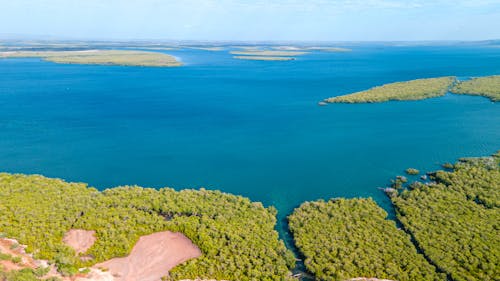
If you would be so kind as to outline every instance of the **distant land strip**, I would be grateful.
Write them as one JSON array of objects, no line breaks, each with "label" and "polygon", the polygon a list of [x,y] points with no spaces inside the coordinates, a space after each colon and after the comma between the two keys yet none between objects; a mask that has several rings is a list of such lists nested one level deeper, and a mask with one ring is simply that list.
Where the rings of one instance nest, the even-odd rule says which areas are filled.
[{"label": "distant land strip", "polygon": [[297,58],[293,57],[289,57],[271,56],[234,56],[232,57],[236,59],[247,60],[251,60],[270,61],[287,61],[294,60]]},{"label": "distant land strip", "polygon": [[234,59],[250,60],[269,61],[285,61],[296,60],[295,56],[307,54],[307,52],[297,51],[275,50],[246,50],[244,51],[231,51],[230,53],[236,56],[233,56]]},{"label": "distant land strip", "polygon": [[230,53],[234,55],[256,56],[269,56],[280,57],[304,55],[308,52],[290,51],[284,51],[264,50],[249,50],[245,51],[231,51]]},{"label": "distant land strip", "polygon": [[170,55],[157,52],[136,51],[122,50],[87,50],[83,51],[26,51],[4,52],[0,52],[0,58],[15,58],[38,57],[42,58],[43,60],[65,64],[86,64],[109,65],[134,66],[163,67],[169,67],[180,66],[183,64],[174,57]]}]

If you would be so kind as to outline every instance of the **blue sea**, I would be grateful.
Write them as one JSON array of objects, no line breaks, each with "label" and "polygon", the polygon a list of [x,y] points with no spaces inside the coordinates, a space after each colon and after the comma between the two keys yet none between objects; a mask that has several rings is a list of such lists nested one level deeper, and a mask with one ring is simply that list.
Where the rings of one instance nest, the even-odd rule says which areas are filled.
[{"label": "blue sea", "polygon": [[464,79],[477,76],[500,74],[500,48],[487,45],[455,45],[399,46],[383,44],[361,44],[349,46],[353,52],[341,53],[314,52],[298,57],[296,61],[274,62],[235,60],[227,51],[218,52],[189,49],[165,52],[180,58],[186,66],[175,68],[159,68],[57,64],[36,59],[0,59],[0,171],[43,175],[84,182],[99,189],[123,185],[137,185],[157,188],[167,186],[177,189],[204,187],[242,195],[278,208],[281,228],[286,216],[303,201],[339,197],[372,197],[388,209],[388,201],[378,188],[387,185],[392,177],[403,174],[406,168],[412,167],[425,171],[439,169],[441,163],[455,161],[458,157],[490,155],[500,149],[500,104],[483,97],[452,95],[420,101],[368,104],[337,104],[318,106],[318,101],[328,97],[344,94],[391,82],[420,78],[454,75]]}]

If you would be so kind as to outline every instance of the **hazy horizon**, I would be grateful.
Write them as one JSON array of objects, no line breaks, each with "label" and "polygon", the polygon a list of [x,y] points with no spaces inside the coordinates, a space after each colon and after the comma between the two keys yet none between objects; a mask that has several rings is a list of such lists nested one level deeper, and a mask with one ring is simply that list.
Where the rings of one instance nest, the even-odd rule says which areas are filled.
[{"label": "hazy horizon", "polygon": [[19,34],[0,34],[0,39],[7,42],[26,41],[49,42],[87,42],[118,43],[122,42],[153,43],[235,43],[249,44],[251,43],[270,44],[284,44],[289,43],[308,44],[312,43],[327,44],[367,44],[372,43],[389,44],[393,43],[396,44],[400,43],[417,44],[425,43],[440,44],[478,43],[486,43],[494,41],[500,41],[500,37],[494,38],[471,40],[454,39],[444,40],[363,40],[290,40],[249,40],[211,39],[179,39],[157,38],[112,38],[108,39],[104,38],[98,38],[60,37],[45,35]]},{"label": "hazy horizon", "polygon": [[493,0],[465,1],[453,1],[445,0],[429,1],[411,0],[407,1],[381,0],[360,1],[338,0],[288,1],[280,0],[269,2],[259,0],[251,2],[222,0],[187,0],[183,1],[135,0],[111,0],[104,3],[97,0],[82,1],[68,0],[42,0],[35,3],[27,0],[11,1],[0,0],[0,37],[7,35],[20,35],[37,39],[60,40],[83,40],[132,41],[150,40],[159,41],[218,41],[329,42],[408,42],[435,41],[482,41],[500,39],[500,2]]}]

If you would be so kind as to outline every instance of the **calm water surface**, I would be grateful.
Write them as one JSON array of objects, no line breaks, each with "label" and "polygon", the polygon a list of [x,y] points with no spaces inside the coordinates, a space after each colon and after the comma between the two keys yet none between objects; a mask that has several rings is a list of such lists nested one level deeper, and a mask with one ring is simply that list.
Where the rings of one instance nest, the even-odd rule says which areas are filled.
[{"label": "calm water surface", "polygon": [[179,68],[154,68],[107,66],[61,65],[34,59],[16,59],[0,60],[0,171],[20,173],[37,173],[70,181],[82,181],[101,189],[119,185],[134,184],[151,187],[171,186],[177,189],[205,187],[243,195],[278,208],[281,220],[302,202],[320,198],[370,196],[387,207],[387,200],[378,188],[410,166],[426,171],[437,169],[440,163],[454,161],[457,157],[488,155],[500,149],[500,104],[481,97],[451,95],[417,102],[392,102],[377,104],[338,104],[321,107],[316,103],[326,97],[343,94],[394,81],[449,75],[464,77],[500,74],[500,48],[476,46],[399,47],[354,45],[351,53],[311,53],[291,62],[266,62],[233,60],[227,52],[189,50],[168,52],[184,60],[186,66]]}]

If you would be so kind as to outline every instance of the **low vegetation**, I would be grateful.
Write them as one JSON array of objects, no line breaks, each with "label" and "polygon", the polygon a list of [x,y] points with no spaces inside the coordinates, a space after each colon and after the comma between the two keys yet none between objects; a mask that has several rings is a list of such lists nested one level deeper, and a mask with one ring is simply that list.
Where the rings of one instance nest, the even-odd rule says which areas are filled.
[{"label": "low vegetation", "polygon": [[392,101],[419,100],[446,95],[445,94],[457,79],[454,77],[442,77],[436,78],[420,79],[402,82],[391,83],[376,87],[363,91],[341,96],[332,97],[324,100],[325,102],[332,103],[368,103]]},{"label": "low vegetation", "polygon": [[329,201],[305,202],[289,217],[289,225],[292,232],[297,246],[306,258],[305,265],[316,276],[317,280],[345,280],[358,277],[373,277],[397,280],[445,280],[445,275],[436,273],[435,268],[427,262],[423,256],[418,254],[408,235],[397,229],[394,221],[385,220],[388,214],[371,199],[333,199]]},{"label": "low vegetation", "polygon": [[172,56],[163,53],[155,52],[120,50],[88,50],[86,51],[28,51],[6,52],[0,52],[0,58],[39,57],[47,61],[66,64],[87,64],[110,65],[137,66],[145,66],[164,67],[179,66],[182,64]]},{"label": "low vegetation", "polygon": [[55,277],[47,277],[49,278],[42,277],[47,273],[45,269],[36,269],[26,268],[18,270],[14,270],[6,271],[0,267],[0,280],[5,281],[37,281],[41,280],[50,281],[58,281],[62,279]]},{"label": "low vegetation", "polygon": [[494,102],[500,101],[500,74],[495,76],[491,76],[476,78],[469,80],[465,81],[461,81],[454,86],[450,91],[456,94],[460,94],[477,95],[486,97],[490,98]]},{"label": "low vegetation", "polygon": [[454,281],[478,281],[497,280],[500,275],[500,226],[499,222],[500,214],[500,172],[499,168],[500,154],[492,157],[472,158],[461,159],[457,164],[451,166],[454,170],[450,172],[439,171],[432,174],[431,178],[434,182],[430,184],[412,183],[409,188],[391,196],[391,200],[396,208],[398,218],[408,232],[412,234],[418,245],[427,257],[441,270],[447,273]]},{"label": "low vegetation", "polygon": [[[202,257],[191,260],[173,269],[168,277],[172,280],[190,279],[247,280],[284,280],[289,278],[289,270],[294,264],[293,254],[287,250],[274,229],[276,222],[276,211],[244,198],[215,191],[199,190],[189,190],[177,191],[167,188],[157,190],[138,187],[119,187],[100,192],[81,183],[68,183],[61,180],[35,176],[5,174],[0,174],[0,231],[8,237],[15,238],[21,243],[28,245],[27,251],[33,253],[37,259],[46,259],[57,264],[60,271],[67,275],[75,274],[79,267],[88,266],[113,258],[127,255],[140,236],[163,230],[180,231],[193,241],[202,251]],[[91,259],[80,259],[73,250],[62,242],[63,235],[72,228],[95,230],[97,241],[86,253],[80,254]]]}]

